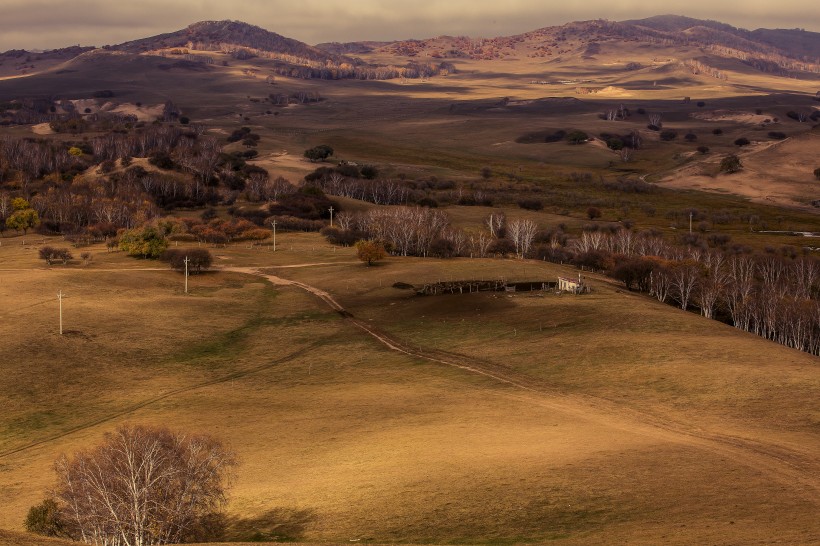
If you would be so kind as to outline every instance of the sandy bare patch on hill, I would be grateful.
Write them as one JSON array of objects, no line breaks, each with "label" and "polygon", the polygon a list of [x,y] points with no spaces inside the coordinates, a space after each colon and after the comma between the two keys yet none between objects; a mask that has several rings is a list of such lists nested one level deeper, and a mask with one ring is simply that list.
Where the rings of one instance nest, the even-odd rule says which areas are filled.
[{"label": "sandy bare patch on hill", "polygon": [[139,121],[152,121],[162,115],[164,107],[163,103],[152,106],[137,106],[136,104],[128,103],[122,103],[109,110],[110,112],[136,116]]},{"label": "sandy bare patch on hill", "polygon": [[772,122],[772,116],[765,114],[755,114],[750,112],[727,110],[716,110],[707,112],[698,112],[691,114],[691,118],[707,121],[721,122],[726,121],[730,121],[752,125],[759,125]]},{"label": "sandy bare patch on hill", "polygon": [[51,125],[47,122],[33,125],[31,129],[34,134],[41,135],[49,135],[54,133],[50,126]]},{"label": "sandy bare patch on hill", "polygon": [[801,137],[782,141],[755,143],[738,154],[744,166],[742,171],[731,175],[721,174],[713,176],[723,155],[707,156],[701,161],[689,164],[662,179],[659,184],[676,189],[693,189],[739,195],[756,202],[816,210],[808,204],[813,200],[820,199],[820,189],[813,175],[820,139],[818,135],[808,134]]},{"label": "sandy bare patch on hill", "polygon": [[623,88],[612,86],[607,86],[596,92],[595,94],[599,96],[614,97],[630,97],[634,95]]},{"label": "sandy bare patch on hill", "polygon": [[270,154],[253,161],[253,164],[266,169],[272,178],[281,176],[292,181],[298,180],[319,167],[327,164],[318,164],[312,163],[300,156],[293,155],[286,151]]}]

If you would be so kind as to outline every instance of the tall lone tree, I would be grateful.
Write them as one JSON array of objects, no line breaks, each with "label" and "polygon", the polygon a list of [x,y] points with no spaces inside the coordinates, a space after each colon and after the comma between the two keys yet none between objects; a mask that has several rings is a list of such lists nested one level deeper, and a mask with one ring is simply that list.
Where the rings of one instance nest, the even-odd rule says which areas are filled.
[{"label": "tall lone tree", "polygon": [[369,266],[370,266],[376,261],[382,260],[386,255],[385,249],[382,243],[377,241],[371,241],[363,240],[356,243],[357,253],[358,258]]},{"label": "tall lone tree", "polygon": [[213,437],[173,432],[166,428],[125,424],[107,436],[99,446],[60,458],[54,463],[58,478],[54,499],[59,507],[60,529],[72,538],[97,546],[151,546],[202,539],[205,530],[224,506],[227,474],[236,463],[234,454]]}]

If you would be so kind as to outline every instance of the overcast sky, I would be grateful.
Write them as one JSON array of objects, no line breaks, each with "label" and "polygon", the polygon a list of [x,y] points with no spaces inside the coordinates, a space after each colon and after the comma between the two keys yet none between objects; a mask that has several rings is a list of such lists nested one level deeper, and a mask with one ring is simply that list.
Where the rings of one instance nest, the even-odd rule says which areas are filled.
[{"label": "overcast sky", "polygon": [[328,41],[384,40],[433,37],[444,34],[489,37],[515,34],[571,21],[597,19],[624,20],[673,12],[679,15],[716,20],[744,28],[801,28],[820,32],[820,20],[816,2],[808,0],[689,0],[682,2],[642,0],[443,0],[384,1],[380,0],[178,0],[0,0],[3,9],[0,21],[0,51],[15,49],[57,48],[76,44],[101,46],[178,30],[195,21],[230,19],[244,21],[311,44]]}]

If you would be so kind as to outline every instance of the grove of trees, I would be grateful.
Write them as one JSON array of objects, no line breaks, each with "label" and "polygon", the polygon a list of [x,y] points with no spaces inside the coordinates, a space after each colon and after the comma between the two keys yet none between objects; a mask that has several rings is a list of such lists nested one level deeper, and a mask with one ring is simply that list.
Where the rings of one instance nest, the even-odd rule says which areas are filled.
[{"label": "grove of trees", "polygon": [[213,256],[207,249],[201,248],[191,248],[187,249],[169,248],[162,253],[161,259],[169,263],[170,267],[178,271],[185,271],[187,258],[187,269],[190,274],[198,274],[209,269],[213,261]]}]

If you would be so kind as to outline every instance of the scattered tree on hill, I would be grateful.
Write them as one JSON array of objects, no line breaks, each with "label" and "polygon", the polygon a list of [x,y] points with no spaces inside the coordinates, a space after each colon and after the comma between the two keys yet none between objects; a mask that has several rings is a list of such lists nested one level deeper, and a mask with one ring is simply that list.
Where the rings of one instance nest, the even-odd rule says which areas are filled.
[{"label": "scattered tree on hill", "polygon": [[[185,260],[188,259],[187,269],[190,274],[197,274],[209,269],[212,264],[213,258],[211,253],[206,249],[202,248],[180,249],[175,248],[165,250],[161,256],[162,260],[168,262],[171,267],[178,271],[185,271],[186,267]],[[265,237],[269,234],[265,229]]]},{"label": "scattered tree on hill", "polygon": [[361,176],[365,179],[370,180],[374,180],[378,176],[379,172],[377,168],[371,165],[363,165],[360,170]]},{"label": "scattered tree on hill", "polygon": [[590,220],[596,219],[601,217],[601,211],[599,208],[595,207],[589,207],[586,212],[587,215]]},{"label": "scattered tree on hill", "polygon": [[820,180],[820,167],[819,167],[814,170],[814,175],[817,180]]},{"label": "scattered tree on hill", "polygon": [[615,151],[620,150],[624,148],[624,143],[622,139],[618,137],[611,137],[606,140],[607,147]]},{"label": "scattered tree on hill", "polygon": [[368,240],[357,241],[356,246],[358,259],[370,266],[376,261],[382,260],[386,255],[386,251],[383,244],[381,242]]},{"label": "scattered tree on hill", "polygon": [[702,154],[704,154],[708,153],[710,149],[706,146],[702,145],[697,147],[697,151]]},{"label": "scattered tree on hill", "polygon": [[28,512],[24,524],[25,528],[27,532],[50,537],[70,538],[66,530],[66,526],[58,504],[53,498],[46,498],[39,504],[31,507]]},{"label": "scattered tree on hill", "polygon": [[156,259],[164,252],[168,245],[168,241],[162,233],[154,226],[146,226],[129,230],[124,230],[119,236],[119,243],[120,249],[126,252],[131,256]]},{"label": "scattered tree on hill", "polygon": [[22,232],[26,234],[28,229],[36,227],[41,223],[37,211],[32,208],[28,201],[22,198],[16,198],[10,201],[13,212],[6,218],[5,223],[6,227]]},{"label": "scattered tree on hill", "polygon": [[334,154],[333,148],[327,145],[321,145],[305,150],[304,156],[313,162],[318,161],[322,161],[326,159]]},{"label": "scattered tree on hill", "polygon": [[734,141],[734,144],[741,147],[749,145],[750,143],[749,139],[748,139],[744,137],[740,137]]},{"label": "scattered tree on hill", "polygon": [[54,248],[50,246],[44,246],[39,251],[39,257],[47,262],[50,266],[53,262],[58,260],[65,264],[74,257],[67,248]]},{"label": "scattered tree on hill", "polygon": [[584,143],[588,141],[589,137],[585,132],[578,130],[571,132],[567,134],[565,138],[571,144],[576,145]]},{"label": "scattered tree on hill", "polygon": [[735,154],[731,154],[722,159],[720,166],[720,171],[729,174],[736,173],[742,169],[742,163],[739,157]]},{"label": "scattered tree on hill", "polygon": [[112,433],[108,433],[101,444],[91,449],[81,451],[70,457],[62,456],[55,463],[57,478],[54,497],[32,508],[26,522],[32,531],[65,536],[91,544],[127,546],[150,546],[174,543],[204,541],[216,534],[224,519],[219,517],[225,503],[226,483],[230,469],[237,463],[234,454],[211,436],[173,432],[166,428],[125,424]]}]

